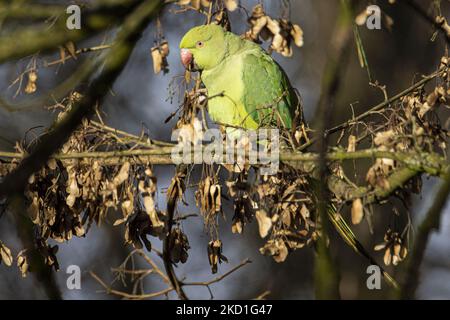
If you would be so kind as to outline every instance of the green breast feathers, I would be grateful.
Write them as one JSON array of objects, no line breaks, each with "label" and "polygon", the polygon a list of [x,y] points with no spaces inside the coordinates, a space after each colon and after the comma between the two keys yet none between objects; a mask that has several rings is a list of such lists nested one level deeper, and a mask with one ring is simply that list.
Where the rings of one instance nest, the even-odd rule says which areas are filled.
[{"label": "green breast feathers", "polygon": [[227,57],[223,62],[213,69],[203,71],[202,80],[206,87],[210,98],[208,102],[208,111],[212,120],[219,123],[249,129],[256,129],[260,127],[278,126],[290,128],[292,123],[291,116],[291,111],[294,107],[295,93],[293,93],[286,76],[274,60],[259,48],[252,48]]}]

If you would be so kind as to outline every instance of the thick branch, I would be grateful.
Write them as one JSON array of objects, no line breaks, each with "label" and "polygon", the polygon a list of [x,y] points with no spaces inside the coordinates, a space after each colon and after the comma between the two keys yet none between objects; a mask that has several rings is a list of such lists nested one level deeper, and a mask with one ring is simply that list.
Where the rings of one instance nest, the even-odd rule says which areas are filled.
[{"label": "thick branch", "polygon": [[[136,42],[152,17],[157,14],[162,5],[162,1],[145,1],[131,14],[128,16],[124,22],[113,47],[106,58],[104,68],[100,74],[93,82],[80,102],[74,104],[73,108],[67,115],[55,128],[42,138],[40,142],[36,147],[34,151],[21,162],[16,170],[6,176],[0,185],[0,195],[9,196],[22,191],[30,175],[41,168],[53,153],[55,153],[65,142],[79,125],[83,118],[89,117],[93,112],[96,103],[100,103],[124,67],[129,57]],[[0,49],[2,47],[0,39]]]},{"label": "thick branch", "polygon": [[364,204],[372,203],[386,199],[398,189],[406,184],[411,179],[421,173],[420,172],[406,168],[402,168],[395,171],[387,178],[387,187],[381,187],[379,186],[373,189],[369,187],[354,187],[336,176],[330,176],[327,181],[328,183],[328,188],[338,197],[346,201],[350,201],[359,198],[364,198]]},{"label": "thick branch", "polygon": [[[325,156],[326,160],[331,161],[341,161],[363,159],[370,159],[383,158],[395,160],[402,164],[413,171],[426,173],[432,176],[444,177],[446,171],[449,166],[444,158],[436,154],[427,153],[401,152],[383,151],[375,149],[366,149],[353,152],[339,151],[328,152]],[[105,165],[115,165],[131,160],[137,163],[166,164],[175,164],[171,157],[172,148],[169,143],[163,142],[158,142],[158,145],[147,145],[152,148],[146,149],[120,150],[114,151],[102,151],[59,153],[55,154],[50,157],[64,162],[76,159],[82,164],[90,159],[99,159]],[[280,153],[280,161],[294,165],[294,163],[313,163],[312,165],[319,160],[319,153],[286,152]],[[15,152],[0,151],[0,158],[13,159],[21,160],[25,155],[21,153]],[[6,162],[0,165],[7,165]]]},{"label": "thick branch", "polygon": [[351,42],[353,5],[356,3],[352,0],[341,0],[340,5],[340,12],[334,31],[331,38],[331,42],[327,57],[327,63],[324,71],[321,96],[316,110],[315,123],[315,127],[317,131],[317,135],[319,154],[318,160],[319,178],[317,186],[317,206],[321,224],[321,230],[322,234],[317,243],[317,253],[315,265],[315,290],[316,298],[321,299],[340,299],[339,286],[339,272],[332,258],[327,244],[329,231],[328,209],[329,197],[326,182],[328,174],[326,154],[328,147],[328,138],[325,134],[326,130],[329,126],[333,117],[335,101],[339,91],[348,56],[349,43]]},{"label": "thick branch", "polygon": [[67,6],[55,5],[33,4],[21,2],[13,1],[10,3],[4,3],[0,4],[0,16],[4,17],[7,19],[23,19],[27,21],[31,19],[46,19],[59,16],[65,13]]},{"label": "thick branch", "polygon": [[400,299],[413,299],[417,288],[419,284],[419,278],[420,268],[428,242],[430,236],[433,231],[439,229],[440,219],[450,191],[450,170],[448,170],[438,190],[435,198],[424,219],[418,228],[411,254],[407,262],[406,276],[400,292]]},{"label": "thick branch", "polygon": [[[65,16],[57,20],[54,26],[49,30],[47,25],[35,26],[31,26],[17,30],[0,38],[0,64],[10,60],[20,58],[38,52],[44,52],[50,50],[54,50],[59,46],[64,44],[70,41],[77,42],[87,38],[99,32],[112,27],[115,23],[119,22],[136,7],[136,5],[142,1],[132,0],[103,0],[96,2],[92,9],[86,9],[83,13],[83,25],[81,29],[69,30],[66,26],[66,21]],[[65,13],[65,6],[62,12],[54,6],[48,8],[50,16],[59,13]],[[21,13],[25,14],[23,9],[17,8],[15,10],[9,11],[4,9],[6,13],[18,15]],[[162,1],[152,1],[155,6],[162,5]],[[40,8],[37,12],[45,11],[40,4]],[[34,12],[33,8],[29,8],[28,12]],[[32,4],[27,7],[33,7]]]}]

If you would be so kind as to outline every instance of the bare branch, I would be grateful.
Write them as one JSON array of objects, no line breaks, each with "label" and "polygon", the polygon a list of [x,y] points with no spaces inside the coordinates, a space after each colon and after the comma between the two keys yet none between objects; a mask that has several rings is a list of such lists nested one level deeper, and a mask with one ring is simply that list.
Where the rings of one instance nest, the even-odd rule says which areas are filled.
[{"label": "bare branch", "polygon": [[92,83],[87,93],[83,97],[81,101],[75,104],[70,112],[59,125],[45,136],[36,148],[34,152],[23,160],[15,171],[5,177],[0,186],[0,195],[7,196],[22,191],[29,176],[41,167],[54,152],[59,149],[81,122],[83,118],[88,117],[93,113],[95,104],[101,102],[112,84],[119,75],[124,67],[136,42],[139,38],[141,33],[146,27],[149,21],[161,8],[161,1],[146,1],[139,6],[133,13],[128,16],[124,22],[113,47],[106,58],[104,70]]},{"label": "bare branch", "polygon": [[440,221],[443,210],[447,202],[448,196],[450,192],[450,170],[448,170],[441,184],[438,189],[431,206],[426,214],[424,219],[419,226],[417,234],[414,240],[414,245],[410,256],[407,262],[406,274],[405,279],[401,288],[400,295],[400,299],[414,299],[416,290],[420,282],[420,268],[429,239],[432,232],[439,229]]}]

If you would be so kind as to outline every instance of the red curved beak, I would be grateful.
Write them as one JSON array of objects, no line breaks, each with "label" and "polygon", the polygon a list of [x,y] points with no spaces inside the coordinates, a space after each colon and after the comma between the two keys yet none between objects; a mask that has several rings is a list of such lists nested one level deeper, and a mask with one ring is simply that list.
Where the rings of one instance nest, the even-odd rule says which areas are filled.
[{"label": "red curved beak", "polygon": [[193,57],[192,53],[187,49],[181,49],[181,54],[180,52],[181,57],[181,61],[185,68],[188,68],[191,64]]}]

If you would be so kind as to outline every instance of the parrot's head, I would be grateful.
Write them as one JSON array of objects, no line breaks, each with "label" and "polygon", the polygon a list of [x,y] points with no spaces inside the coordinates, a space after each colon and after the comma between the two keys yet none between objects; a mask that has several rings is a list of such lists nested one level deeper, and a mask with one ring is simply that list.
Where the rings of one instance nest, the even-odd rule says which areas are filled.
[{"label": "parrot's head", "polygon": [[186,68],[191,67],[200,70],[207,70],[213,68],[222,61],[226,53],[225,32],[223,28],[217,25],[212,24],[195,27],[193,28],[185,34],[180,43],[181,55],[181,61]]}]

